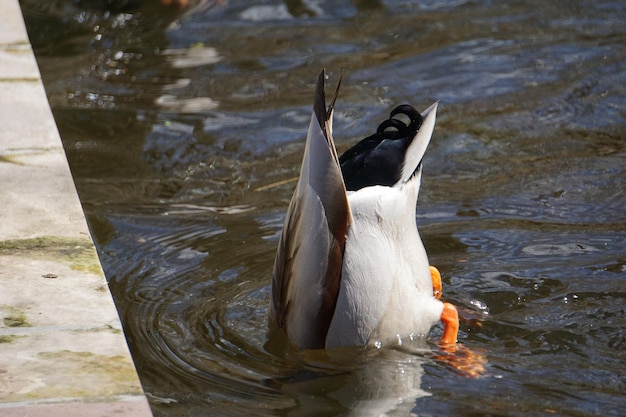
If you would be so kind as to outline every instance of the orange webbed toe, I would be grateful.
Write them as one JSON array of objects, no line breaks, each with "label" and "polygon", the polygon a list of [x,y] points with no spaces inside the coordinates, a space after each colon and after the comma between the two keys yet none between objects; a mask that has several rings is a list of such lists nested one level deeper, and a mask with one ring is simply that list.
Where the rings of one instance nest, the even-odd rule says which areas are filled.
[{"label": "orange webbed toe", "polygon": [[440,340],[440,345],[445,346],[443,347],[456,345],[458,333],[459,327],[459,319],[458,312],[455,306],[449,303],[443,303],[444,307],[440,318],[443,324],[444,328],[443,334]]},{"label": "orange webbed toe", "polygon": [[435,298],[440,299],[442,294],[442,284],[441,275],[439,271],[436,267],[433,266],[429,266],[430,270],[433,289],[433,294]]}]

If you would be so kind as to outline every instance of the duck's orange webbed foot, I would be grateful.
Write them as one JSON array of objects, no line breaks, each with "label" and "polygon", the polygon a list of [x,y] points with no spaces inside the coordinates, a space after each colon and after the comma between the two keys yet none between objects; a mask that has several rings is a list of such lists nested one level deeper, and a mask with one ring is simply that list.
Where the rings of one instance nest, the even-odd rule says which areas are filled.
[{"label": "duck's orange webbed foot", "polygon": [[457,373],[462,376],[469,378],[477,378],[485,374],[485,370],[486,358],[481,351],[477,351],[466,347],[461,344],[458,344],[446,347],[442,346],[440,353],[434,356],[437,359],[446,363]]},{"label": "duck's orange webbed foot", "polygon": [[439,344],[444,354],[437,356],[438,359],[446,362],[453,367],[456,372],[463,376],[471,378],[476,378],[484,374],[486,359],[480,352],[476,352],[457,343],[457,339],[459,326],[459,320],[457,308],[449,303],[444,303],[444,308],[441,317],[444,326],[444,330]]},{"label": "duck's orange webbed foot", "polygon": [[[484,375],[486,359],[480,352],[476,352],[457,343],[459,324],[459,314],[457,308],[450,303],[444,302],[444,307],[440,317],[444,327],[442,336],[439,343],[442,351],[442,355],[436,355],[437,359],[447,362],[457,372],[465,377],[474,378]],[[441,275],[436,267],[430,266],[431,277],[433,286],[433,295],[436,299],[440,299],[442,295],[442,284]],[[480,326],[480,322],[475,319],[477,325]],[[468,316],[468,320],[473,317]]]},{"label": "duck's orange webbed foot", "polygon": [[442,294],[442,284],[441,275],[437,268],[433,266],[429,266],[430,270],[433,289],[433,294],[436,299],[440,299]]},{"label": "duck's orange webbed foot", "polygon": [[440,318],[442,322],[444,327],[443,334],[440,340],[440,345],[443,347],[447,347],[454,346],[457,341],[458,332],[459,328],[459,321],[458,312],[455,306],[449,303],[443,303],[444,305]]},{"label": "duck's orange webbed foot", "polygon": [[[459,318],[457,308],[449,303],[444,303],[444,308],[440,318],[443,323],[444,327],[443,335],[439,343],[444,346],[448,346],[456,344],[459,326]],[[429,266],[433,289],[433,295],[436,299],[440,299],[442,295],[442,284],[441,275],[437,268],[433,266]]]}]

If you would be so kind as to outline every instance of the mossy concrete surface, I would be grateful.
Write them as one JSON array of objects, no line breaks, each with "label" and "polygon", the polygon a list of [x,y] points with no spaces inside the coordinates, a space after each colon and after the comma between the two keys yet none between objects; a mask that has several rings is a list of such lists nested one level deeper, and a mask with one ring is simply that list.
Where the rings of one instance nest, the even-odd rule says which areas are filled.
[{"label": "mossy concrete surface", "polygon": [[49,106],[23,22],[18,0],[1,0],[0,5],[0,144],[0,415],[4,417],[25,416],[151,416],[150,411],[130,355],[119,319],[97,256],[72,179],[60,138]]}]

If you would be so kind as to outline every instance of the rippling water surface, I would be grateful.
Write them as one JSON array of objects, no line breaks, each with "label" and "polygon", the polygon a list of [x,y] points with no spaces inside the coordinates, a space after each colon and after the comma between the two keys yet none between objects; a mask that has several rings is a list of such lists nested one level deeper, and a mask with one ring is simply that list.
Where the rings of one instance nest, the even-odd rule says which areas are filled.
[{"label": "rippling water surface", "polygon": [[[22,0],[27,25],[82,202],[144,386],[156,416],[251,415],[493,415],[623,415],[626,411],[626,206],[626,9],[621,1],[312,1],[225,1],[195,4],[185,10],[163,7],[157,0],[74,0],[45,2]],[[298,353],[267,337],[267,317],[273,256],[293,183],[264,187],[297,176],[312,103],[313,83],[322,66],[328,68],[331,87],[346,70],[334,121],[339,150],[372,131],[394,106],[406,102],[422,109],[439,99],[438,123],[426,157],[417,217],[431,262],[443,272],[445,299],[461,307],[468,319],[459,335],[460,343],[487,358],[484,376],[472,379],[458,374],[434,342],[441,329],[435,328],[428,342],[407,349]]]}]

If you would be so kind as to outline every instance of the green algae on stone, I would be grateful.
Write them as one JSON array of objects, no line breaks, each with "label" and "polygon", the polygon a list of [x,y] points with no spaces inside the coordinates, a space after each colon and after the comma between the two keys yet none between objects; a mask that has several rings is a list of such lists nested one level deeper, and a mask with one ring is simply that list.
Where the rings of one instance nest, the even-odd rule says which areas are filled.
[{"label": "green algae on stone", "polygon": [[[121,355],[106,356],[90,352],[62,350],[63,351],[43,352],[39,353],[39,358],[54,365],[59,370],[58,375],[64,375],[57,381],[47,381],[46,387],[41,387],[30,395],[45,397],[53,394],[59,396],[81,397],[129,395],[136,395],[142,393],[133,364],[128,357]],[[51,374],[49,378],[54,378]]]},{"label": "green algae on stone", "polygon": [[102,275],[101,266],[93,245],[91,241],[87,239],[75,239],[60,237],[45,236],[28,239],[19,239],[0,241],[0,255],[25,255],[36,258],[45,259],[63,262],[69,265],[71,269],[96,275]]},{"label": "green algae on stone", "polygon": [[24,164],[18,161],[16,161],[12,158],[8,156],[0,155],[0,163],[9,163],[18,165],[23,166]]},{"label": "green algae on stone", "polygon": [[0,335],[0,344],[5,343],[12,343],[19,339],[26,337],[27,336],[21,335]]},{"label": "green algae on stone", "polygon": [[[0,163],[8,163],[17,165],[21,166],[25,166],[30,165],[20,161],[19,158],[46,154],[53,152],[58,152],[60,148],[40,148],[30,147],[28,148],[15,148],[3,151],[0,155]],[[0,83],[2,80],[0,77]]]},{"label": "green algae on stone", "polygon": [[18,327],[31,327],[31,325],[27,320],[26,316],[22,310],[13,306],[4,304],[0,306],[0,316],[2,316],[2,320],[5,327],[15,328]]},{"label": "green algae on stone", "polygon": [[131,396],[142,395],[142,389],[130,357],[122,355],[105,355],[82,351],[59,350],[38,352],[20,365],[19,373],[14,374],[15,386],[20,389],[11,389],[3,391],[0,383],[0,397],[3,402],[16,402],[71,398],[86,401],[95,401],[123,396]]}]

